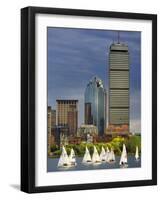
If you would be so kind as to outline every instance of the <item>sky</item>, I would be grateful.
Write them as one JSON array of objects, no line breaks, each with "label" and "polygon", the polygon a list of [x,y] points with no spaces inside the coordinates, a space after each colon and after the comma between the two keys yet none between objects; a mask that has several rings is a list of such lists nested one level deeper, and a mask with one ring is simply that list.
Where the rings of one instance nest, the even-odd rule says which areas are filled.
[{"label": "sky", "polygon": [[[108,93],[108,64],[109,48],[112,43],[118,41],[118,31],[105,30],[87,29],[63,28],[48,27],[47,36],[47,41],[48,77],[48,105],[52,106],[53,109],[56,109],[56,99],[79,99],[79,106],[78,125],[80,126],[84,121],[84,94],[86,86],[90,79],[94,76],[96,76],[103,80],[104,86]],[[141,132],[141,61],[141,32],[120,31],[120,42],[127,44],[129,48],[130,60],[130,130],[133,132]]]}]

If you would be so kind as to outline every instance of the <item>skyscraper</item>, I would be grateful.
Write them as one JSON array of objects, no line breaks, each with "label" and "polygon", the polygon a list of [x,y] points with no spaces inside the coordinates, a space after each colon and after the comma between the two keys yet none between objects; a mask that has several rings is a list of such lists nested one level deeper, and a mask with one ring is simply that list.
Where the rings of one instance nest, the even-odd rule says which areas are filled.
[{"label": "skyscraper", "polygon": [[128,46],[119,42],[119,40],[118,39],[118,43],[115,43],[110,46],[109,59],[109,111],[108,115],[109,123],[109,128],[110,126],[117,127],[123,127],[129,131],[129,72],[130,68],[129,63],[129,55]]},{"label": "skyscraper", "polygon": [[57,125],[60,126],[68,126],[69,130],[69,135],[76,135],[78,126],[78,100],[56,100],[57,104]]},{"label": "skyscraper", "polygon": [[97,126],[99,134],[99,135],[103,135],[105,133],[106,121],[106,92],[104,88],[102,80],[96,77],[95,76],[92,80],[91,79],[87,85],[85,92],[85,124],[92,124],[96,126]]}]

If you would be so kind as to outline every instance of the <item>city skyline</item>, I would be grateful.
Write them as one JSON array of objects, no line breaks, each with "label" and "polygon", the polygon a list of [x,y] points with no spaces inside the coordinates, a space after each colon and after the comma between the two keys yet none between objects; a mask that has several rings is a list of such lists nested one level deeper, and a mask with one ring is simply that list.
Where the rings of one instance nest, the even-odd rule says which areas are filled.
[{"label": "city skyline", "polygon": [[[48,105],[51,105],[53,109],[56,109],[56,99],[79,99],[79,108],[78,110],[79,114],[78,119],[79,117],[79,127],[84,121],[84,93],[86,86],[90,79],[94,76],[98,76],[104,82],[105,88],[108,93],[108,79],[107,75],[108,69],[108,62],[109,48],[112,43],[117,41],[117,31],[102,30],[84,29],[77,29],[55,28],[48,28]],[[141,101],[140,96],[140,87],[141,83],[140,76],[140,54],[141,36],[140,32],[128,32],[120,31],[120,42],[126,43],[129,47],[130,57],[130,90],[130,120],[131,130],[136,132],[140,132],[140,105]]]}]

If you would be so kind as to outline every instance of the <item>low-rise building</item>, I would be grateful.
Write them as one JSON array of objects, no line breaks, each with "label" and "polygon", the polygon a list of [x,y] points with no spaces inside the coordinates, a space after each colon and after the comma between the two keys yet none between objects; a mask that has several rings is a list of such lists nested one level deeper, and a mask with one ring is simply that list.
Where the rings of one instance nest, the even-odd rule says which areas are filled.
[{"label": "low-rise building", "polygon": [[88,142],[88,143],[92,143],[93,141],[93,137],[98,136],[98,129],[95,125],[91,125],[83,124],[78,128],[77,135],[77,136],[81,137],[82,140]]}]

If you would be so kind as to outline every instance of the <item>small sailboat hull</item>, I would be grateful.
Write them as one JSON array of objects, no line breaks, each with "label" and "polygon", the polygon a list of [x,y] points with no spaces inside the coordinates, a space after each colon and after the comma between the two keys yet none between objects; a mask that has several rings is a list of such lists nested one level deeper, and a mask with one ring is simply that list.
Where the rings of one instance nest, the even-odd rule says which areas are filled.
[{"label": "small sailboat hull", "polygon": [[93,165],[98,165],[102,164],[101,161],[97,161],[93,162]]},{"label": "small sailboat hull", "polygon": [[110,164],[112,164],[116,162],[115,160],[111,160],[107,162]]},{"label": "small sailboat hull", "polygon": [[77,166],[77,163],[71,163],[71,167],[73,167]]},{"label": "small sailboat hull", "polygon": [[92,164],[92,161],[90,160],[85,161],[87,162],[82,162],[85,164]]},{"label": "small sailboat hull", "polygon": [[56,166],[59,168],[68,168],[72,166],[66,163],[60,166]]},{"label": "small sailboat hull", "polygon": [[122,164],[121,163],[120,168],[128,168],[128,164],[126,163]]}]

